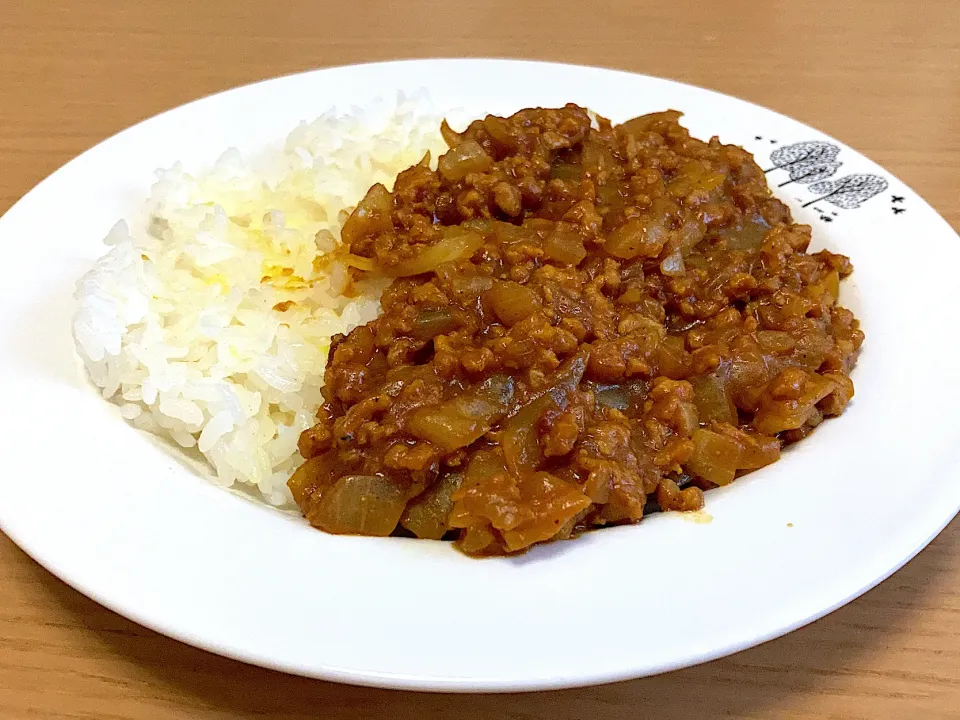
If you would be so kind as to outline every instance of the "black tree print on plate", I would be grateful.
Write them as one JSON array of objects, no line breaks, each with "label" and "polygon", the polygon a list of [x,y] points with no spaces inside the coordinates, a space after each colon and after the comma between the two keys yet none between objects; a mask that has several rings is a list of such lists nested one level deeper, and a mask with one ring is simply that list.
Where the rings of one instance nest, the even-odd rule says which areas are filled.
[{"label": "black tree print on plate", "polygon": [[790,178],[789,180],[779,183],[777,187],[783,187],[792,183],[808,184],[822,181],[834,175],[841,165],[841,162],[831,161],[812,161],[793,164],[787,168]]},{"label": "black tree print on plate", "polygon": [[[885,191],[889,185],[888,181],[880,176],[864,173],[858,173],[831,180],[843,164],[838,158],[840,147],[833,143],[817,140],[798,142],[782,146],[772,151],[770,155],[771,166],[763,171],[768,174],[777,171],[785,171],[789,178],[778,183],[776,187],[784,187],[792,184],[807,185],[814,198],[801,204],[805,208],[821,201],[842,209],[855,209],[871,198]],[[837,214],[833,211],[829,215],[819,208],[814,207],[822,221],[830,223]],[[894,214],[902,214],[903,208],[894,208]],[[903,198],[896,196],[894,202],[902,202]],[[796,198],[798,202],[802,202],[801,198]]]},{"label": "black tree print on plate", "polygon": [[810,185],[810,191],[821,195],[801,206],[806,207],[822,200],[843,209],[856,209],[865,201],[885,191],[888,186],[888,181],[880,176],[869,174],[853,174],[834,180],[828,180]]},{"label": "black tree print on plate", "polygon": [[780,187],[793,183],[808,184],[824,180],[834,174],[842,164],[836,161],[840,148],[832,143],[820,141],[805,141],[783,146],[773,151],[770,156],[773,166],[764,171],[768,173],[778,170],[786,170],[790,179],[779,184]]}]

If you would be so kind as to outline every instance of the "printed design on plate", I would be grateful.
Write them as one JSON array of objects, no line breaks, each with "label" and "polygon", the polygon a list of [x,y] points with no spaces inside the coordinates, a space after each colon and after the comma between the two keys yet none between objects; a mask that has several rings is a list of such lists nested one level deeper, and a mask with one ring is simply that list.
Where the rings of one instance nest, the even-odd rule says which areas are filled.
[{"label": "printed design on plate", "polygon": [[[811,206],[818,212],[820,221],[831,222],[839,214],[819,208],[816,203],[826,203],[843,210],[857,209],[865,202],[887,190],[889,186],[888,180],[878,175],[867,173],[855,173],[835,178],[843,163],[838,158],[841,148],[833,143],[817,140],[796,142],[778,147],[771,152],[769,166],[763,170],[774,179],[781,179],[775,186],[780,188],[792,185],[806,186],[813,198],[794,198],[805,208]],[[893,214],[898,215],[907,211],[902,205],[905,197],[893,195],[891,199]],[[757,141],[763,140],[763,136],[754,136]],[[771,139],[770,144],[777,144],[777,140]],[[778,178],[774,173],[782,173]]]}]

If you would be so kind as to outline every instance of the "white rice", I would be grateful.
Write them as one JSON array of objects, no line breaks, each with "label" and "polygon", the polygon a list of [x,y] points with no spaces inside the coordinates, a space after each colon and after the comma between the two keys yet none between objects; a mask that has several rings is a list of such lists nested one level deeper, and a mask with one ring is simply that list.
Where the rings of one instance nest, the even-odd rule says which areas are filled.
[{"label": "white rice", "polygon": [[[346,332],[378,315],[380,287],[366,287],[358,298],[341,297],[347,276],[342,265],[313,262],[332,250],[339,239],[342,220],[374,182],[391,186],[397,172],[419,161],[429,149],[434,160],[445,148],[438,131],[440,121],[424,92],[344,114],[328,113],[291,131],[282,150],[268,151],[247,164],[236,149],[227,150],[212,170],[189,176],[179,164],[159,172],[140,221],[118,222],[103,241],[111,248],[78,283],[73,332],[79,354],[103,396],[120,406],[120,414],[138,428],[169,437],[185,448],[196,448],[207,458],[223,486],[245,483],[256,488],[274,506],[293,502],[285,482],[302,460],[296,448],[300,432],[311,426],[322,399],[320,390],[331,335]],[[275,307],[285,302],[294,303],[284,312]]]}]

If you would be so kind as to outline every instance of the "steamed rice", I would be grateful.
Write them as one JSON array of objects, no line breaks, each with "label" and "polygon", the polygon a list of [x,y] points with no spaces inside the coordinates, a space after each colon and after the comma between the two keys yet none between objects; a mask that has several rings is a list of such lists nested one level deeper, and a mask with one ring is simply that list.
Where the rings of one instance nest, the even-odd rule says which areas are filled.
[{"label": "steamed rice", "polygon": [[73,332],[79,354],[104,397],[120,405],[120,414],[138,428],[166,436],[205,455],[222,485],[249,484],[274,506],[293,502],[285,482],[302,460],[296,448],[300,432],[314,424],[330,338],[378,315],[380,286],[368,285],[354,298],[344,298],[347,269],[333,262],[317,262],[339,242],[342,221],[374,182],[391,187],[397,172],[419,161],[428,150],[434,159],[446,148],[438,132],[439,120],[424,93],[348,114],[328,113],[291,131],[282,149],[268,152],[247,163],[236,149],[227,150],[212,170],[190,176],[179,164],[159,174],[139,221],[118,222],[104,241],[111,248],[78,283]]}]

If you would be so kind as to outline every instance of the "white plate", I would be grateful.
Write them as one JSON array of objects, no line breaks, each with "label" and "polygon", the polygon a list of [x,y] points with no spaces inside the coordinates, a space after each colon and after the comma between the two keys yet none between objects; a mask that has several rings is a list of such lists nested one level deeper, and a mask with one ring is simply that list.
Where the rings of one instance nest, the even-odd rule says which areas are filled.
[{"label": "white plate", "polygon": [[[519,690],[572,686],[647,675],[709,660],[776,637],[827,613],[867,590],[906,562],[942,529],[960,507],[956,445],[960,384],[955,381],[958,238],[945,221],[900,181],[853,150],[796,121],[736,99],[665,80],[593,68],[494,60],[427,60],[330,69],[272,80],[209,97],[155,117],[104,142],[51,175],[0,219],[5,269],[0,312],[0,396],[5,400],[0,452],[0,525],[11,538],[50,571],[93,599],[153,629],[217,653],[290,672],[359,684],[452,691]],[[770,160],[772,151],[803,141],[826,141],[837,149],[833,181],[869,173],[883,191],[854,205],[850,180],[818,193],[801,177],[777,190],[801,222],[813,224],[815,242],[852,256],[856,273],[845,284],[843,300],[861,318],[867,337],[855,378],[857,399],[842,417],[828,422],[774,465],[707,495],[708,524],[677,514],[655,515],[635,526],[592,532],[573,542],[548,545],[515,559],[472,560],[437,542],[328,536],[289,516],[216,488],[129,426],[97,395],[80,370],[69,332],[74,282],[103,250],[100,239],[145,196],[154,170],[180,160],[193,169],[213,161],[227,145],[253,150],[336,104],[344,107],[423,85],[440,109],[460,107],[477,114],[577,102],[615,120],[669,107],[681,109],[692,133],[746,146],[766,169],[797,157],[795,147]],[[769,173],[774,186],[790,179],[786,168]]]}]

